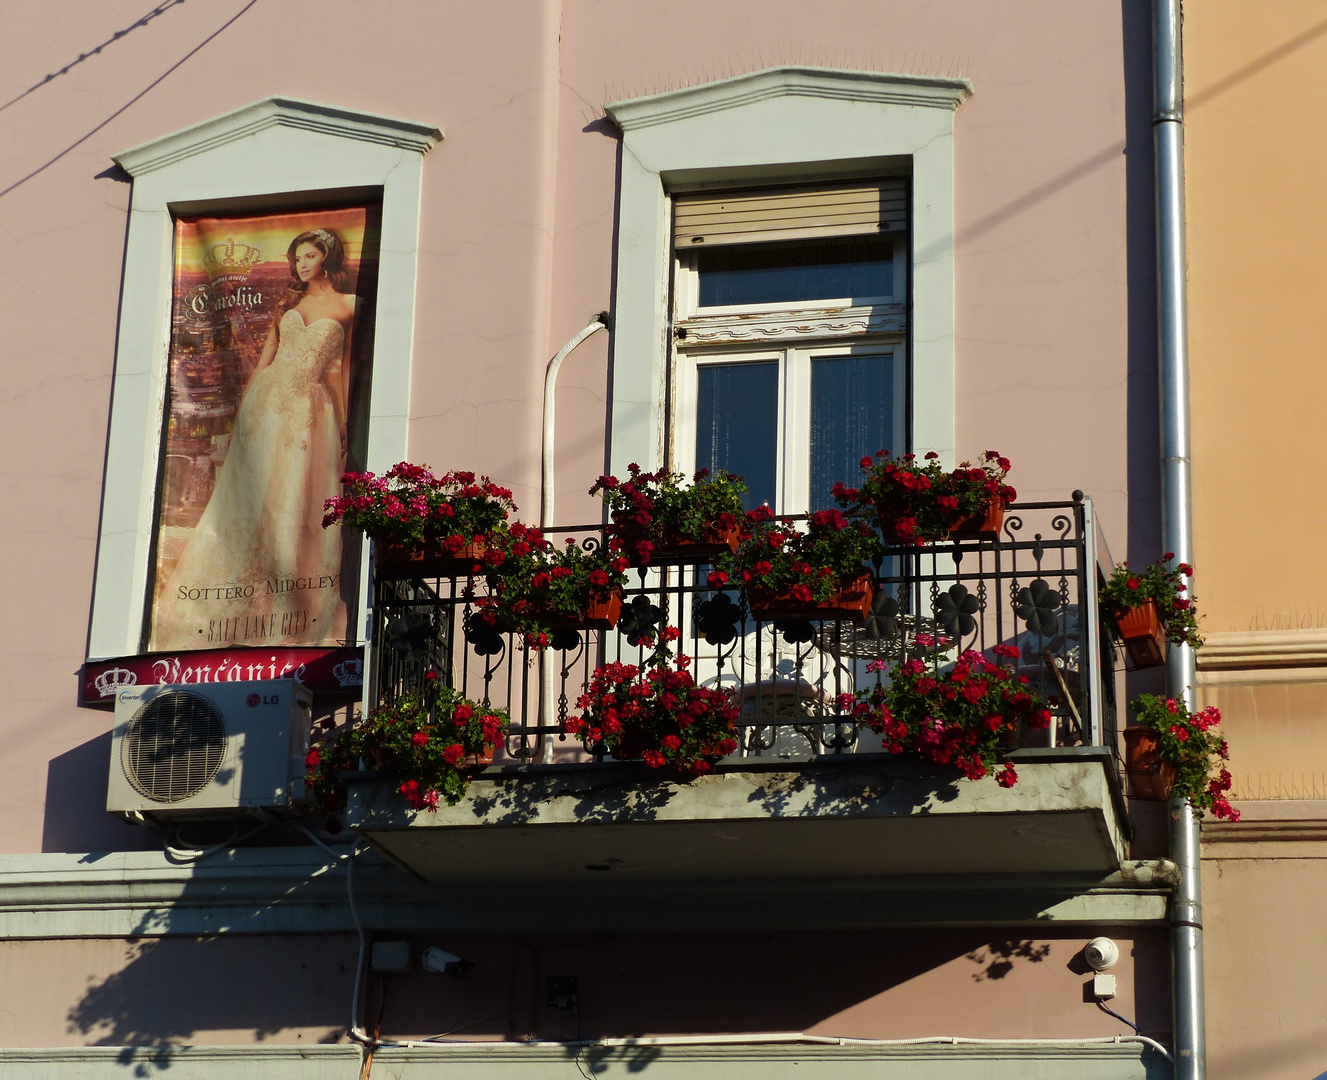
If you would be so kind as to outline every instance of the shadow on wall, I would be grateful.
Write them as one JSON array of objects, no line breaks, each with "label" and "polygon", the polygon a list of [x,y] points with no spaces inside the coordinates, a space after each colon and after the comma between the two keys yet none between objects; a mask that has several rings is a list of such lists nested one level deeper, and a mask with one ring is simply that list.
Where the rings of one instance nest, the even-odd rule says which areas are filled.
[{"label": "shadow on wall", "polygon": [[1151,5],[1149,0],[1121,0],[1125,104],[1125,201],[1127,298],[1127,437],[1128,529],[1125,550],[1111,552],[1116,561],[1129,558],[1136,562],[1150,562],[1161,553],[1160,494],[1160,449],[1157,360],[1155,187],[1152,117],[1153,106]]},{"label": "shadow on wall", "polygon": [[[242,1032],[260,1043],[291,1029],[321,1029],[317,1042],[339,1042],[349,1013],[357,945],[354,935],[248,935],[211,938],[140,938],[126,943],[124,968],[90,986],[66,1015],[68,1030],[98,1045],[168,1048],[192,1042],[199,1032]],[[169,1053],[153,1055],[159,1068],[168,1060]],[[282,1042],[295,1041],[287,1034]]]},{"label": "shadow on wall", "polygon": [[[419,973],[394,976],[384,990],[375,984],[366,1002],[365,1017],[384,1016],[383,1030],[396,1036],[568,1041],[603,1037],[626,1038],[657,1034],[810,1031],[837,1017],[856,1035],[868,1033],[861,1025],[889,1027],[889,1006],[876,1000],[885,992],[958,961],[950,977],[962,981],[990,968],[988,957],[1004,957],[1005,974],[1046,957],[1051,947],[1041,942],[992,938],[980,931],[924,929],[900,931],[844,931],[792,933],[624,934],[448,939],[446,947],[477,961],[465,982]],[[549,1005],[549,979],[576,979],[576,1011],[567,1013]],[[926,1034],[905,1021],[884,1037]],[[876,1019],[842,1019],[866,1004]],[[650,1063],[631,1059],[636,1069]]]},{"label": "shadow on wall", "polygon": [[54,758],[48,764],[41,851],[73,853],[146,850],[158,848],[161,842],[148,830],[131,825],[106,812],[108,767],[111,753],[111,732],[107,732]]},{"label": "shadow on wall", "polygon": [[[966,957],[977,979],[1004,977],[1018,965],[1039,963],[1050,949],[1044,943],[1014,939],[992,940],[976,931],[932,930],[859,932],[461,937],[439,933],[411,939],[415,947],[439,943],[476,963],[464,980],[420,972],[370,977],[360,1021],[371,1029],[379,1018],[383,1038],[538,1039],[565,1041],[652,1034],[806,1030],[925,973]],[[67,1014],[68,1031],[96,1044],[144,1049],[157,1068],[168,1067],[174,1050],[215,1032],[290,1043],[293,1030],[318,1043],[340,1042],[349,1013],[357,947],[354,935],[245,935],[205,939],[157,938],[129,942],[123,968],[89,987]],[[571,974],[578,980],[577,1011],[563,1012],[548,1003],[548,979]],[[138,1060],[128,1048],[125,1062]],[[966,979],[966,964],[955,974]]]},{"label": "shadow on wall", "polygon": [[1029,940],[1007,940],[988,943],[966,955],[978,968],[971,977],[976,982],[999,980],[1009,975],[1014,969],[1016,962],[1040,963],[1049,956],[1052,947],[1046,942],[1037,943]]}]

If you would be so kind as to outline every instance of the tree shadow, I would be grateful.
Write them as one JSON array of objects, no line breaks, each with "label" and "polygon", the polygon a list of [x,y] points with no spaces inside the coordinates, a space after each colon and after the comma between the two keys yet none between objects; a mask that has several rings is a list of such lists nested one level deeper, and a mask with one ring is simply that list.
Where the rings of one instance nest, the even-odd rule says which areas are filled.
[{"label": "tree shadow", "polygon": [[1050,943],[1025,939],[1007,939],[989,942],[966,954],[966,958],[981,968],[971,976],[977,982],[999,980],[1009,975],[1014,969],[1018,960],[1036,964],[1045,961],[1051,950]]},{"label": "tree shadow", "polygon": [[[147,1075],[146,1066],[169,1067],[172,1055],[202,1031],[248,1031],[256,1042],[264,1042],[293,1028],[314,1030],[311,1042],[339,1042],[352,988],[357,946],[353,935],[320,936],[314,948],[308,935],[240,935],[205,938],[171,937],[134,938],[126,942],[123,967],[91,985],[66,1013],[67,1030],[96,1045],[125,1046],[122,1063],[136,1062],[137,1075]],[[156,1053],[142,1059],[143,1047],[152,1048]]]}]

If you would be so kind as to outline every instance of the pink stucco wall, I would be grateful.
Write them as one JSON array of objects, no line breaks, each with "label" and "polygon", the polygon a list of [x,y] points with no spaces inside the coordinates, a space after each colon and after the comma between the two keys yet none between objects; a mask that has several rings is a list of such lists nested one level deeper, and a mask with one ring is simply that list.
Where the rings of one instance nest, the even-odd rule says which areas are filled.
[{"label": "pink stucco wall", "polygon": [[[478,963],[464,981],[421,972],[391,977],[381,1024],[384,1038],[422,1038],[453,1030],[453,1038],[552,1040],[658,1034],[797,1031],[852,1038],[904,1038],[940,1034],[976,1038],[1102,1038],[1121,1033],[1120,1025],[1083,998],[1082,935],[1039,931],[1035,937],[980,929],[814,934],[756,934],[445,937],[446,945]],[[348,1013],[355,959],[354,936],[8,942],[0,946],[0,1046],[148,1043],[318,1042],[338,1038]],[[1157,934],[1133,937],[1119,936],[1118,998],[1111,1004],[1157,1038],[1168,1037],[1167,957]],[[571,1016],[546,1007],[544,989],[548,975],[576,975],[580,1010]],[[371,978],[364,1015],[377,1017],[384,982]]]},{"label": "pink stucco wall", "polygon": [[[967,76],[976,90],[955,116],[958,454],[997,448],[1015,460],[1014,483],[1024,498],[1063,498],[1079,487],[1097,499],[1114,553],[1154,557],[1151,330],[1150,172],[1143,4],[1046,0],[909,4],[861,0],[517,0],[443,5],[422,0],[326,0],[318,4],[178,4],[47,81],[43,79],[142,16],[142,0],[93,4],[3,6],[0,93],[0,371],[0,560],[5,576],[0,662],[5,748],[0,758],[0,853],[156,847],[154,836],[108,817],[103,808],[111,713],[75,705],[88,631],[130,189],[111,154],[277,93],[436,124],[447,138],[424,159],[409,447],[413,460],[489,473],[511,487],[528,515],[537,514],[542,375],[549,356],[611,300],[618,137],[603,117],[603,103],[786,63]],[[53,1045],[65,1042],[319,1040],[344,1024],[351,941],[331,938],[235,942],[11,942],[0,953],[0,1044]],[[717,1000],[713,1030],[787,1026],[845,1035],[1096,1036],[1123,1030],[1084,1001],[1073,958],[1086,938],[1069,933],[1020,943],[977,931],[845,936],[831,945],[857,964],[851,985],[787,989],[783,1014],[729,1015],[743,990]],[[569,359],[558,384],[558,521],[598,518],[585,490],[604,466],[610,341],[601,333]],[[698,1030],[695,1014],[668,1014],[662,992],[641,991],[653,1012],[642,1022],[615,988],[617,949],[633,949],[679,998],[693,988],[685,951],[707,943],[645,938],[622,942],[545,942],[547,964],[561,947],[604,997],[585,1001],[603,1032]],[[1137,963],[1124,939],[1120,1006],[1165,1034],[1165,942],[1139,935]],[[239,992],[201,1019],[161,990],[196,968],[215,973],[218,987],[246,988],[260,969],[290,1007],[284,1018],[259,1015]],[[483,971],[465,990],[500,1010],[509,999],[509,940],[475,942],[505,974],[488,992]],[[461,1018],[487,1014],[448,983],[427,988],[417,1000]],[[770,960],[768,942],[720,946],[744,979]],[[394,1034],[433,1034],[439,1020],[402,1011]],[[128,1003],[137,989],[154,1005],[140,1017]],[[546,1015],[546,1037],[567,1035]]]},{"label": "pink stucco wall", "polygon": [[[424,161],[410,455],[438,466],[479,468],[512,485],[525,510],[537,508],[539,416],[543,367],[554,350],[611,300],[616,139],[601,117],[604,101],[787,62],[967,75],[976,92],[956,113],[957,419],[960,455],[997,447],[1016,460],[1013,481],[1025,497],[1063,497],[1078,487],[1098,498],[1117,556],[1129,542],[1130,321],[1130,214],[1137,218],[1127,165],[1126,20],[1116,4],[886,5],[860,0],[752,5],[693,1],[463,4],[328,2],[310,11],[291,6],[175,6],[0,111],[4,161],[0,184],[0,312],[6,391],[0,399],[7,610],[0,641],[8,741],[0,770],[1,850],[74,849],[147,843],[145,835],[107,820],[94,807],[109,714],[76,709],[76,673],[84,655],[95,553],[129,185],[108,170],[112,153],[277,92],[436,123],[447,137]],[[558,518],[567,522],[596,514],[584,491],[603,465],[608,341],[600,334],[569,360],[559,385]],[[142,14],[129,0],[82,7],[78,21],[38,5],[2,15],[6,97],[22,92]],[[202,42],[197,52],[124,107]]]}]

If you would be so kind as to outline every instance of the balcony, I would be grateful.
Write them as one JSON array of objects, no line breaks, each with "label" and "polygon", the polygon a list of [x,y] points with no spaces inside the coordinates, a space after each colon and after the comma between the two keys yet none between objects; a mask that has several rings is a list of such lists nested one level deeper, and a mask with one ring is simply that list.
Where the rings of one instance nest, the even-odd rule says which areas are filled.
[{"label": "balcony", "polygon": [[[997,537],[890,550],[872,569],[876,597],[865,619],[760,621],[735,589],[715,607],[704,567],[674,563],[633,572],[622,619],[613,630],[562,632],[542,655],[505,636],[475,631],[475,588],[467,579],[400,577],[376,581],[369,691],[382,704],[420,686],[427,671],[438,673],[469,697],[508,709],[513,723],[495,764],[476,776],[459,805],[414,813],[382,777],[360,773],[350,787],[348,822],[359,834],[422,880],[485,892],[611,890],[646,896],[659,881],[700,890],[735,889],[767,894],[798,882],[841,892],[884,881],[1104,879],[1124,866],[1128,831],[1115,756],[1114,650],[1096,612],[1098,565],[1109,566],[1089,499],[1013,505]],[[927,636],[952,640],[954,651],[1013,645],[1019,672],[1053,707],[1049,728],[1020,730],[1008,753],[1020,776],[1013,788],[882,751],[880,738],[843,709],[844,698],[885,678],[878,665],[925,654]],[[676,625],[698,681],[729,688],[740,704],[739,749],[707,775],[691,781],[588,751],[564,726],[595,666],[611,661],[640,664],[649,654],[637,635]],[[603,541],[599,528],[558,530],[589,548]]]}]

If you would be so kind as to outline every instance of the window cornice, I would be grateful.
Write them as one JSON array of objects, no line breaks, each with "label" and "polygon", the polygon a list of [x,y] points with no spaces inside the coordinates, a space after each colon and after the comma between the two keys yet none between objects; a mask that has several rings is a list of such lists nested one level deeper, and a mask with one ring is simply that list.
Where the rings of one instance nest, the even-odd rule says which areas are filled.
[{"label": "window cornice", "polygon": [[787,66],[737,76],[707,84],[611,103],[604,107],[608,115],[624,132],[719,112],[779,97],[800,97],[886,105],[919,106],[953,110],[972,94],[972,85],[967,79]]},{"label": "window cornice", "polygon": [[298,99],[273,96],[121,152],[112,158],[132,176],[137,177],[273,127],[289,127],[337,137],[387,145],[424,154],[444,138],[437,127],[409,120],[380,116]]}]

